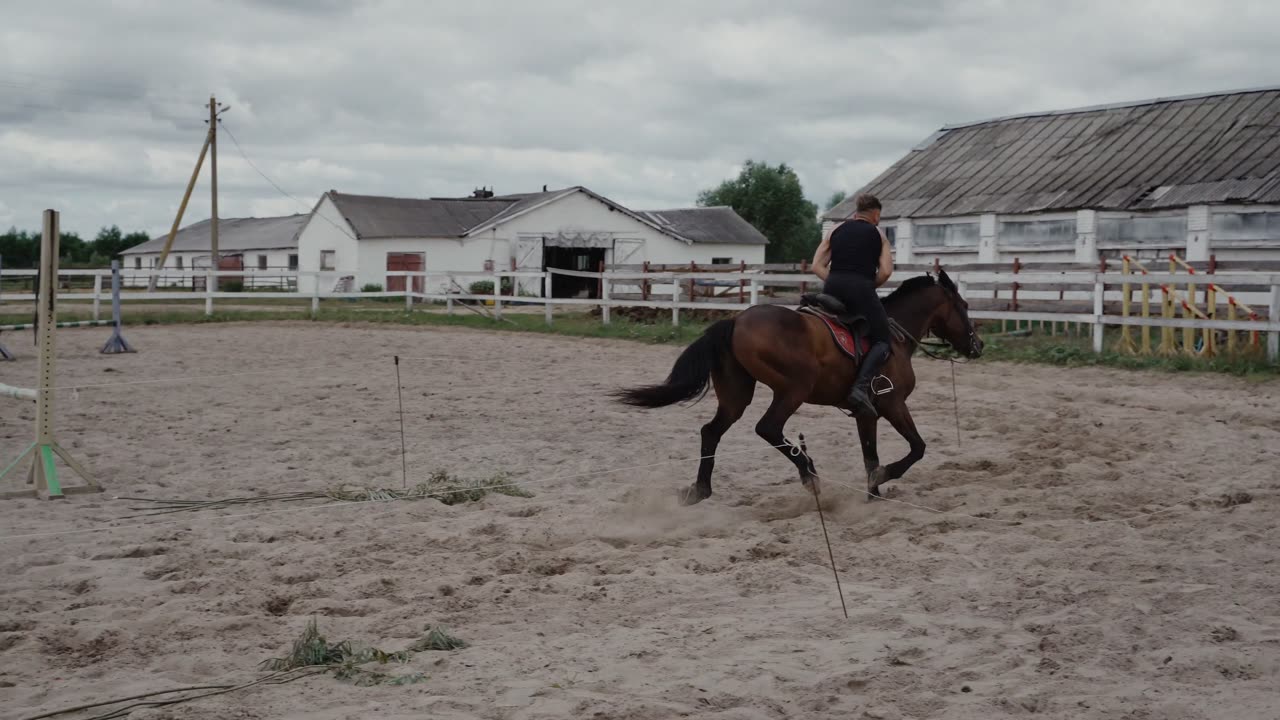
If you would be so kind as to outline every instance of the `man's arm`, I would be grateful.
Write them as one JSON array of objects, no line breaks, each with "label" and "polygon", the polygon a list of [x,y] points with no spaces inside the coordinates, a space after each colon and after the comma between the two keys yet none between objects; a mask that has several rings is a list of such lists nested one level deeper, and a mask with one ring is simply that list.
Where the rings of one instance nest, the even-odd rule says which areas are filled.
[{"label": "man's arm", "polygon": [[829,273],[830,253],[830,241],[831,233],[827,232],[824,236],[815,253],[812,264],[812,272],[825,282]]},{"label": "man's arm", "polygon": [[893,260],[892,249],[886,235],[881,229],[882,244],[876,281],[876,287],[882,286],[891,277],[893,270]]}]

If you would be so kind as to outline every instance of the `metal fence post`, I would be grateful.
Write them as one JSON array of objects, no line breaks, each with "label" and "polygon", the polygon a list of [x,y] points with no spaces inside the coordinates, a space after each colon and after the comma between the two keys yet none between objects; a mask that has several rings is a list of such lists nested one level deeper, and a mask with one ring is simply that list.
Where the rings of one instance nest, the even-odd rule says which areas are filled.
[{"label": "metal fence post", "polygon": [[545,323],[549,326],[553,324],[553,307],[551,294],[552,278],[552,272],[546,271],[544,278],[544,289],[542,294],[542,298],[544,306]]},{"label": "metal fence post", "polygon": [[[1268,321],[1272,323],[1280,322],[1280,285],[1273,285],[1271,289],[1270,303],[1268,317]],[[1273,363],[1280,362],[1280,332],[1274,331],[1268,332],[1268,340],[1267,353],[1269,361]]]},{"label": "metal fence post", "polygon": [[501,283],[501,276],[496,273],[493,276],[493,290],[494,312],[495,319],[502,319]]},{"label": "metal fence post", "polygon": [[679,283],[677,280],[673,286],[672,301],[672,322],[673,326],[679,326],[679,309],[678,304],[680,301],[680,288]]},{"label": "metal fence post", "polygon": [[211,316],[213,313],[213,295],[215,291],[217,283],[217,268],[211,268],[207,276],[206,284],[205,311],[206,316]]},{"label": "metal fence post", "polygon": [[[95,322],[100,320],[100,304],[102,288],[102,275],[96,273],[94,277],[92,313],[92,318]],[[113,260],[112,263],[113,272],[118,272],[119,260]]]},{"label": "metal fence post", "polygon": [[1104,346],[1104,333],[1105,327],[1102,322],[1104,306],[1104,285],[1100,275],[1095,277],[1094,292],[1093,351],[1097,354],[1102,354]]},{"label": "metal fence post", "polygon": [[603,324],[608,325],[610,322],[610,308],[609,304],[610,282],[608,278],[601,274],[601,314]]}]

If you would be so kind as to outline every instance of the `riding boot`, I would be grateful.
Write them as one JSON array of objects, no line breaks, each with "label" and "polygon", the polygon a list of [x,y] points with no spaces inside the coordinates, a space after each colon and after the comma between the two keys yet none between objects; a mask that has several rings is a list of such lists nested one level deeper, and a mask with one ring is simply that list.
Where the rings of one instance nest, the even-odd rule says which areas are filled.
[{"label": "riding boot", "polygon": [[883,342],[874,343],[864,357],[858,371],[857,377],[847,398],[851,407],[857,414],[872,417],[876,416],[876,411],[872,403],[870,391],[871,381],[876,377],[884,363],[887,359],[890,351],[890,344]]}]

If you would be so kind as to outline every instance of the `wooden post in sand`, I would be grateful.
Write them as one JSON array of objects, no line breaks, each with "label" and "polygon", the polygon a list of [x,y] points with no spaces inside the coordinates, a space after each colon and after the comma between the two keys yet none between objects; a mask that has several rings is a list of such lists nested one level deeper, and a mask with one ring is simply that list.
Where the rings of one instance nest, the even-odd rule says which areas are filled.
[{"label": "wooden post in sand", "polygon": [[88,486],[67,488],[65,493],[84,492],[98,492],[102,490],[88,473],[55,439],[53,429],[55,378],[56,295],[60,225],[58,211],[45,210],[41,248],[37,309],[39,356],[39,380],[37,389],[33,391],[17,388],[3,394],[17,399],[34,399],[36,403],[36,440],[15,460],[0,471],[0,481],[27,458],[32,459],[27,482],[33,486],[32,490],[0,493],[0,498],[21,497],[32,495],[49,499],[64,498],[64,491],[60,484],[54,458],[59,457],[86,482]]}]

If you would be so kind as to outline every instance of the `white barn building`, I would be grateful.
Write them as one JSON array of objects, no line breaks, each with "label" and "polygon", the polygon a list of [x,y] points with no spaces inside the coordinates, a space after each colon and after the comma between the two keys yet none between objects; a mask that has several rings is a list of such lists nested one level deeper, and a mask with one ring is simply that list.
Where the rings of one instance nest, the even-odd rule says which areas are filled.
[{"label": "white barn building", "polygon": [[[259,218],[218,218],[220,268],[224,270],[243,270],[253,273],[245,282],[245,287],[292,287],[292,279],[286,275],[298,269],[298,235],[308,217],[305,213],[287,216]],[[211,222],[207,219],[182,228],[176,233],[164,269],[179,270],[200,270],[210,268]],[[168,237],[168,233],[120,252],[121,268],[128,270],[148,270],[156,267]],[[191,278],[178,279],[175,275],[171,282],[179,284],[191,284]],[[131,284],[145,285],[147,281],[135,279]],[[162,275],[160,284],[171,284]],[[200,277],[196,284],[202,286],[204,280]]]},{"label": "white barn building", "polygon": [[[1171,252],[1193,261],[1219,260],[1252,261],[1280,259],[1280,88],[1225,92],[1016,116],[942,127],[863,188],[883,201],[882,219],[899,263],[941,263],[1068,262],[1092,263],[1126,253],[1143,258],[1167,257]],[[823,214],[824,232],[853,215],[852,197]]]},{"label": "white barn building", "polygon": [[[767,239],[729,207],[693,208],[663,211],[634,211],[577,185],[563,190],[500,196],[482,190],[471,197],[413,199],[348,194],[331,190],[322,196],[298,236],[297,250],[301,271],[339,271],[326,291],[343,282],[354,289],[377,284],[388,290],[404,289],[405,279],[385,275],[394,269],[442,272],[509,270],[543,271],[549,268],[596,271],[599,267],[647,262],[660,264],[763,263]],[[541,279],[521,281],[519,291],[537,296],[549,293],[554,297],[595,296],[595,281],[557,276],[553,288],[544,288]],[[442,292],[448,288],[448,280],[434,281],[431,289],[418,284],[414,290]],[[299,291],[311,292],[313,279],[304,277],[299,280]]]}]

